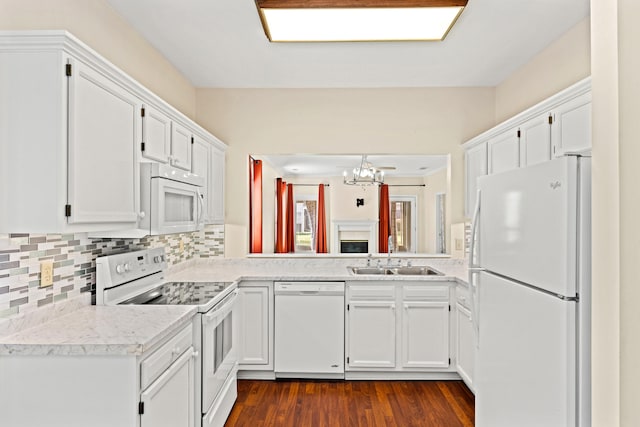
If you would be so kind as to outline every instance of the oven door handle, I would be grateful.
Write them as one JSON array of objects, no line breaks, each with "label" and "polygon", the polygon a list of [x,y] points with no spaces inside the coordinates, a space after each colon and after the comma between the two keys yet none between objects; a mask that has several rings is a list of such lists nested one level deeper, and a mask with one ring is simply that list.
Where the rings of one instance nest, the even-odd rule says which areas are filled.
[{"label": "oven door handle", "polygon": [[238,291],[239,290],[235,289],[220,302],[218,306],[215,307],[205,314],[203,316],[203,322],[208,324],[218,318],[219,318],[220,314],[225,314],[230,311],[234,304],[238,296]]}]

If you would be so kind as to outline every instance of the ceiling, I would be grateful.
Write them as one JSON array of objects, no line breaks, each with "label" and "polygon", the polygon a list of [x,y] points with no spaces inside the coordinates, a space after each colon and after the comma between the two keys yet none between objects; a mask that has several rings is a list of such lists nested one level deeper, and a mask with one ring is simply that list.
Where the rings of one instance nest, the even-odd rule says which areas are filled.
[{"label": "ceiling", "polygon": [[197,87],[256,88],[323,88],[467,86],[495,86],[544,48],[589,14],[589,0],[471,0],[444,42],[270,43],[266,38],[253,0],[106,0],[140,33]]},{"label": "ceiling", "polygon": [[[350,172],[361,164],[362,155],[314,155],[271,155],[253,156],[266,162],[278,172],[282,177],[331,177],[342,176],[344,171]],[[383,170],[386,177],[419,177],[428,175],[447,166],[449,155],[368,155],[367,160],[376,168],[395,168]]]}]

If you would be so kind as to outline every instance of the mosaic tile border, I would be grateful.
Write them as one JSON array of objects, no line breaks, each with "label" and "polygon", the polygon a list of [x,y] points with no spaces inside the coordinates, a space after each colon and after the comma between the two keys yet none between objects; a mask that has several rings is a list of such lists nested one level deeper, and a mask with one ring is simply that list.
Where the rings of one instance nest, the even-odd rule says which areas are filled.
[{"label": "mosaic tile border", "polygon": [[[80,296],[83,292],[95,292],[95,259],[99,256],[155,247],[164,246],[169,265],[173,266],[192,259],[205,258],[224,257],[224,226],[212,225],[199,232],[145,237],[141,239],[89,239],[87,233],[67,234],[10,234],[0,235],[0,318],[5,318],[32,311],[51,304]],[[54,270],[53,285],[48,287],[40,287],[40,263],[47,260],[53,261]],[[180,242],[184,245],[181,251]]]}]

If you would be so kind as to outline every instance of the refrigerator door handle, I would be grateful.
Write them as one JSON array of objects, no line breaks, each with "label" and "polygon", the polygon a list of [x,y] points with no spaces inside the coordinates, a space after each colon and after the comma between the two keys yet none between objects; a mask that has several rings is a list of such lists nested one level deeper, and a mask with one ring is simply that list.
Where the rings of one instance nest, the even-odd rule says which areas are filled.
[{"label": "refrigerator door handle", "polygon": [[479,188],[477,192],[476,204],[474,209],[474,213],[472,219],[471,238],[470,243],[469,264],[469,268],[478,268],[480,265],[475,264],[475,260],[476,250],[475,252],[476,240],[477,229],[480,213],[480,201],[481,191]]},{"label": "refrigerator door handle", "polygon": [[471,293],[471,303],[472,323],[475,333],[476,341],[475,339],[476,348],[479,348],[479,321],[478,298],[478,290],[474,280],[474,276],[484,270],[484,269],[475,263],[478,226],[480,216],[481,190],[478,189],[472,222],[470,246],[468,276],[469,274],[469,285]]}]

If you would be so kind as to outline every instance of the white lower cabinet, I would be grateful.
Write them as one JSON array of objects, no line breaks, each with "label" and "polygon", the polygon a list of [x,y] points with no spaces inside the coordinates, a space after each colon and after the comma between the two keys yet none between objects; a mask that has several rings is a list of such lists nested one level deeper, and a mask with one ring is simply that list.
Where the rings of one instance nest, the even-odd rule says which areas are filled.
[{"label": "white lower cabinet", "polygon": [[140,427],[159,427],[163,426],[172,427],[194,427],[194,365],[193,350],[186,352],[177,360],[157,379],[141,393],[140,402]]},{"label": "white lower cabinet", "polygon": [[456,319],[455,323],[456,327],[455,331],[456,347],[455,357],[456,363],[456,368],[460,376],[471,390],[474,391],[474,371],[476,342],[471,310],[471,295],[468,287],[458,284],[456,287]]},{"label": "white lower cabinet", "polygon": [[273,361],[274,302],[273,291],[273,282],[263,281],[243,281],[239,284],[236,310],[238,317],[237,337],[236,338],[239,370],[256,370],[273,371],[274,366]]},{"label": "white lower cabinet", "polygon": [[469,387],[473,388],[474,361],[475,353],[471,312],[459,304],[457,304],[456,309],[456,360],[456,365],[458,373]]},{"label": "white lower cabinet", "polygon": [[396,318],[395,301],[350,301],[348,305],[347,326],[348,335],[347,363],[350,368],[393,368],[397,365],[395,360],[396,352]]},{"label": "white lower cabinet", "polygon": [[449,347],[450,333],[449,319],[450,315],[449,288],[448,284],[441,285],[431,284],[407,284],[402,287],[402,301],[403,309],[401,314],[402,322],[402,367],[407,368],[448,368],[450,363],[450,351]]},{"label": "white lower cabinet", "polygon": [[403,303],[402,324],[403,357],[402,366],[408,368],[416,367],[425,368],[445,368],[449,366],[449,301],[408,301]]},{"label": "white lower cabinet", "polygon": [[187,325],[141,355],[129,354],[73,354],[3,355],[0,365],[0,424],[15,427],[49,426],[54,427],[195,427],[195,390],[193,336],[193,328],[190,321]]},{"label": "white lower cabinet", "polygon": [[346,346],[347,370],[356,371],[366,371],[421,372],[450,370],[450,317],[449,284],[444,282],[385,282],[350,282],[347,287]]}]

